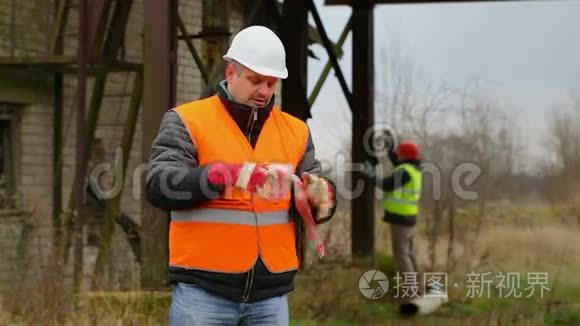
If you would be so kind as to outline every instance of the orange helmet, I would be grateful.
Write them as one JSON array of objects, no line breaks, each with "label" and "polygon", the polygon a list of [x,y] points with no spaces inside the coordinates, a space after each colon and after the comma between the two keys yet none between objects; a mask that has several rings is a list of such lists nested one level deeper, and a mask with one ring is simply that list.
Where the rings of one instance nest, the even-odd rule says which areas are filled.
[{"label": "orange helmet", "polygon": [[414,160],[418,160],[420,157],[420,153],[418,145],[415,142],[411,141],[402,141],[398,146],[396,150],[396,153],[399,160],[407,159]]}]

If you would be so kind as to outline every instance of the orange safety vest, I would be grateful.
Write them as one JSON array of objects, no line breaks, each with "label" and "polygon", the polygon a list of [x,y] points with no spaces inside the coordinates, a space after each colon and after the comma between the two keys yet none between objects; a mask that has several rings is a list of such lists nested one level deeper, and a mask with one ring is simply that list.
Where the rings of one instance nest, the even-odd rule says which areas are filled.
[{"label": "orange safety vest", "polygon": [[[228,190],[218,198],[207,202],[193,209],[172,211],[169,234],[169,244],[170,266],[190,269],[230,273],[242,273],[252,269],[259,255],[270,272],[277,273],[298,269],[298,260],[295,247],[295,232],[294,225],[289,216],[290,198],[273,201],[254,196],[240,189]],[[254,149],[216,95],[206,99],[189,103],[175,108],[186,127],[197,151],[199,165],[206,165],[218,161],[229,163],[256,162],[261,163],[282,163],[291,165],[294,172],[305,152],[308,138],[308,129],[304,122],[281,111],[275,107],[271,112],[262,129]]]}]

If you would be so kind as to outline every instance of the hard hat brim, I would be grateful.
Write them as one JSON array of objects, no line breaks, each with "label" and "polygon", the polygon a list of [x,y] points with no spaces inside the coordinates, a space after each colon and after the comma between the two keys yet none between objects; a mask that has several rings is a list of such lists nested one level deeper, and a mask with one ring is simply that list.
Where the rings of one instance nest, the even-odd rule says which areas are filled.
[{"label": "hard hat brim", "polygon": [[253,65],[249,65],[239,61],[234,58],[227,55],[224,55],[222,58],[227,61],[235,61],[239,63],[245,67],[261,75],[278,78],[282,79],[286,79],[288,76],[288,72],[286,67],[283,71],[281,71]]}]

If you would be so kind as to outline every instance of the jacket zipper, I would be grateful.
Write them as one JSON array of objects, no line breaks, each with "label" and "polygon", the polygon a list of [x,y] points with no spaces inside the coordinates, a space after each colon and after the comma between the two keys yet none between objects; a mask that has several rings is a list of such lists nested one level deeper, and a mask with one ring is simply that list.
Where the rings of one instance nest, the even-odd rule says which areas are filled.
[{"label": "jacket zipper", "polygon": [[248,276],[246,282],[246,284],[243,296],[242,298],[244,302],[247,302],[249,298],[253,284],[254,276],[254,267],[252,267],[252,269],[248,272]]},{"label": "jacket zipper", "polygon": [[252,143],[251,136],[251,132],[255,123],[257,120],[257,108],[253,107],[252,106],[252,111],[246,130],[246,135],[248,139],[249,142]]},{"label": "jacket zipper", "polygon": [[[246,280],[246,283],[242,299],[244,302],[248,302],[252,287],[253,286],[255,270],[255,266],[248,272],[248,276]],[[252,112],[246,129],[246,133],[248,140],[250,144],[252,143],[251,136],[251,132],[255,123],[257,120],[257,108],[252,107]],[[258,218],[254,211],[254,213],[256,220],[256,228],[258,228]],[[258,240],[258,247],[259,245],[259,238]]]},{"label": "jacket zipper", "polygon": [[[249,299],[253,285],[255,273],[255,264],[248,273],[248,276],[246,280],[246,284],[242,299],[246,303]],[[259,220],[258,216],[253,208],[252,209],[252,211],[254,214],[255,219],[256,223],[256,230],[258,238],[258,259],[260,259],[260,248],[259,229],[258,231],[259,225]],[[252,207],[253,207],[253,193],[252,196]]]}]

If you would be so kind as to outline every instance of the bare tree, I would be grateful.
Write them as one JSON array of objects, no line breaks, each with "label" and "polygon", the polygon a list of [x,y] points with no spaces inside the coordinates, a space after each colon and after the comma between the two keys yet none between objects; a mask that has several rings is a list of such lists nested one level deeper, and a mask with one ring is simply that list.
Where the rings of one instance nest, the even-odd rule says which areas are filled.
[{"label": "bare tree", "polygon": [[571,91],[567,102],[554,105],[547,117],[548,125],[548,132],[546,144],[546,151],[552,154],[553,160],[545,167],[546,183],[546,196],[550,202],[564,201],[570,198],[579,186],[578,182],[580,165],[580,89],[575,91]]}]

